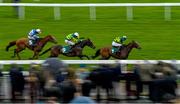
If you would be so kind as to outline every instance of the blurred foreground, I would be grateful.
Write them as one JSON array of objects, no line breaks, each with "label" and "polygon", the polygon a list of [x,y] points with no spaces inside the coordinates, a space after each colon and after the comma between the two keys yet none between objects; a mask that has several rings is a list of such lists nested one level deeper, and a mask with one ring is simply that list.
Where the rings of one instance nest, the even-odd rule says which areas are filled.
[{"label": "blurred foreground", "polygon": [[0,95],[0,102],[3,103],[52,103],[50,104],[59,103],[153,103],[158,102],[168,103],[180,103],[179,94],[180,96],[179,79],[178,75],[179,71],[177,65],[173,65],[161,62],[155,65],[149,64],[134,65],[128,69],[131,71],[123,71],[120,64],[114,65],[104,65],[94,66],[91,72],[86,65],[80,65],[80,67],[75,69],[65,64],[60,60],[55,58],[50,58],[45,61],[42,65],[31,64],[28,72],[23,72],[23,67],[15,64],[11,65],[10,71],[6,74],[0,73],[0,88],[1,86]]}]

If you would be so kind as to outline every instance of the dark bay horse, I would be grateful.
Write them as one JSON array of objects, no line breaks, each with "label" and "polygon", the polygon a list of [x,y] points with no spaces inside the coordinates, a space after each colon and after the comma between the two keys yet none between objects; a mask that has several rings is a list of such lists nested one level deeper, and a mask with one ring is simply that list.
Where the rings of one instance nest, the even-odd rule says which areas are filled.
[{"label": "dark bay horse", "polygon": [[48,52],[49,50],[50,52],[50,57],[57,57],[60,55],[58,54],[63,54],[65,56],[72,57],[76,57],[76,56],[80,58],[80,59],[84,59],[82,58],[85,57],[88,59],[90,58],[88,56],[83,54],[82,52],[84,47],[87,46],[92,48],[95,49],[95,47],[91,40],[88,38],[89,39],[85,39],[79,42],[72,47],[71,52],[67,53],[63,53],[62,50],[63,46],[61,45],[56,45],[48,49],[42,53],[41,52],[40,56]]},{"label": "dark bay horse", "polygon": [[48,35],[43,38],[40,38],[38,41],[36,46],[34,47],[30,46],[28,41],[30,41],[26,38],[21,38],[17,40],[10,42],[9,43],[7,47],[6,46],[6,51],[8,51],[10,47],[14,46],[15,45],[16,45],[16,49],[14,49],[14,56],[11,57],[16,57],[17,54],[18,59],[22,59],[21,58],[19,54],[20,52],[27,48],[33,51],[34,53],[33,57],[31,58],[34,59],[38,59],[39,53],[40,52],[41,52],[43,48],[46,44],[47,42],[51,42],[56,44],[57,42],[55,38],[56,37],[50,36],[52,35]]},{"label": "dark bay horse", "polygon": [[136,42],[134,41],[131,42],[127,45],[122,47],[122,49],[118,52],[116,53],[118,54],[113,54],[111,51],[112,47],[104,47],[100,49],[97,50],[94,56],[92,56],[93,59],[99,56],[100,55],[101,55],[101,59],[109,59],[111,56],[117,59],[127,59],[129,54],[133,48],[141,49],[140,45]]}]

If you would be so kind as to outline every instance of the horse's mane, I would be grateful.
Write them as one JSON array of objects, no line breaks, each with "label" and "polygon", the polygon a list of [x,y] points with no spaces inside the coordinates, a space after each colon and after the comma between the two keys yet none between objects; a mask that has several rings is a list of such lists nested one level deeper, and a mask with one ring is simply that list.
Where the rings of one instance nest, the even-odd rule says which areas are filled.
[{"label": "horse's mane", "polygon": [[79,42],[76,43],[76,45],[82,43],[80,42],[90,39],[88,38],[81,38],[80,37]]},{"label": "horse's mane", "polygon": [[89,40],[91,39],[87,38],[83,38],[85,37],[79,39],[79,41],[72,47],[75,47],[79,45],[82,45],[84,43],[81,43]]},{"label": "horse's mane", "polygon": [[125,47],[135,42],[133,39],[132,41],[127,44],[123,44]]},{"label": "horse's mane", "polygon": [[53,36],[51,35],[47,35],[38,39],[41,40],[46,38],[51,37]]}]

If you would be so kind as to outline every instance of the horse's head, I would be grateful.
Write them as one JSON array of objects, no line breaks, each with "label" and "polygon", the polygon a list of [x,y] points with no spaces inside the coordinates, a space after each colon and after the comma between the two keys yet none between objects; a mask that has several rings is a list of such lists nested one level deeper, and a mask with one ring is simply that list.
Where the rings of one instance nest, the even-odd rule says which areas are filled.
[{"label": "horse's head", "polygon": [[92,41],[88,38],[89,39],[84,40],[86,41],[86,45],[92,48],[93,49],[95,49],[96,48]]},{"label": "horse's head", "polygon": [[57,44],[57,41],[55,37],[51,35],[48,35],[47,38],[50,42]]},{"label": "horse's head", "polygon": [[139,43],[133,40],[132,43],[132,45],[134,48],[141,49],[140,45],[138,44]]}]

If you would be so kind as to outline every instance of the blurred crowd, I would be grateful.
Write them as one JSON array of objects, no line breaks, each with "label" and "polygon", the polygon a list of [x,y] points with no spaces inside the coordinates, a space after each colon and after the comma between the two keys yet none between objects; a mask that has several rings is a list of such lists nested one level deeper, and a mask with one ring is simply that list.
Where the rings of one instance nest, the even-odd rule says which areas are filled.
[{"label": "blurred crowd", "polygon": [[[160,62],[157,64],[137,64],[127,68],[131,71],[122,72],[120,64],[112,65],[103,64],[92,68],[92,70],[87,70],[86,65],[80,65],[80,68],[76,68],[70,67],[57,58],[48,58],[42,65],[32,64],[29,69],[27,75],[23,74],[23,67],[16,64],[12,64],[10,68],[9,75],[10,82],[11,86],[9,87],[11,96],[10,101],[16,103],[20,102],[29,103],[48,103],[52,104],[59,103],[97,103],[101,102],[103,98],[101,92],[102,88],[106,94],[106,101],[121,102],[122,98],[122,91],[126,92],[126,98],[131,98],[131,96],[135,96],[135,100],[142,99],[141,96],[147,96],[150,101],[155,102],[178,102],[178,92],[177,94],[178,86],[178,78],[177,76],[178,72],[178,68],[174,65],[162,62]],[[91,94],[95,88],[95,97]],[[124,84],[125,87],[122,89],[121,84]],[[4,77],[2,73],[0,73],[0,77]]]}]

